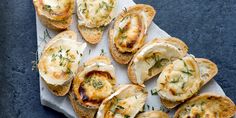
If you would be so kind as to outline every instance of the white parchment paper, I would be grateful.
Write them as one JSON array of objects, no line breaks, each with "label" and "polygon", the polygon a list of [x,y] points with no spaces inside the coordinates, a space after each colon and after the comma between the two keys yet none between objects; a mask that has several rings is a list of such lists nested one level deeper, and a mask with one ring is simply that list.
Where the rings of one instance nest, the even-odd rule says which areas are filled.
[{"label": "white parchment paper", "polygon": [[[102,49],[104,50],[106,56],[110,57],[115,68],[117,79],[118,84],[121,84],[130,83],[130,82],[127,76],[127,66],[125,65],[121,65],[115,62],[111,56],[108,46],[108,29],[109,29],[111,25],[106,28],[103,37],[100,43],[96,45],[92,45],[88,44],[88,46],[83,55],[81,62],[83,62],[88,59],[99,55],[100,54]],[[58,97],[49,92],[44,82],[40,79],[39,78],[40,84],[40,94],[41,104],[49,107],[57,111],[62,113],[66,116],[71,118],[75,118],[76,116],[70,103],[68,97]],[[156,78],[154,76],[154,78],[150,80],[145,83],[149,92],[148,97],[146,104],[150,106],[150,111],[152,108],[152,106],[155,110],[159,110],[161,106],[160,100],[158,96],[155,96],[151,95],[150,90],[153,89],[156,84]],[[46,40],[43,39],[46,28],[40,22],[38,18],[39,17],[36,17],[37,27],[37,32],[38,54],[39,58],[41,53],[41,52],[49,39],[46,38]],[[152,23],[148,31],[148,35],[146,41],[150,41],[154,38],[162,38],[171,37],[166,32],[161,29],[154,23]],[[217,93],[221,95],[225,95],[223,91],[219,85],[213,80],[212,80],[200,91],[203,92],[213,92]],[[118,2],[118,13],[124,9],[126,7],[127,7],[131,6],[135,4],[132,0],[117,0]],[[77,25],[77,18],[75,13],[73,16],[73,23],[70,27],[70,31],[71,30],[75,31],[78,35],[78,41],[83,42],[85,42],[81,37],[76,27]],[[55,32],[51,30],[48,30],[51,37],[55,36],[58,32]],[[173,110],[168,113],[172,116],[175,110]],[[147,108],[146,106],[146,110],[148,110]]]}]

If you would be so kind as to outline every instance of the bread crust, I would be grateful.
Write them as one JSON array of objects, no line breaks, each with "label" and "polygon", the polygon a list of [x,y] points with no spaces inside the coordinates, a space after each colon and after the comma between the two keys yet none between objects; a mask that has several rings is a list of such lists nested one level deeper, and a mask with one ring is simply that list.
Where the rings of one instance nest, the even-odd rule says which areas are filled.
[{"label": "bread crust", "polygon": [[102,27],[96,28],[86,28],[88,27],[78,25],[78,29],[83,38],[89,43],[91,44],[95,44],[99,43],[102,38],[104,30]]},{"label": "bread crust", "polygon": [[[109,32],[108,36],[109,34],[109,49],[114,60],[121,64],[128,64],[132,58],[134,54],[135,53],[122,53],[118,50],[114,44],[113,37],[112,39],[113,35],[114,29],[115,28],[110,28]],[[152,7],[148,5],[142,4],[137,4],[137,5],[129,7],[126,11],[121,12],[119,16],[115,19],[117,20],[122,18],[122,15],[126,13],[127,12],[138,11],[143,10],[148,13],[147,23],[148,27],[149,27],[156,13],[155,9]],[[117,24],[115,20],[113,27]],[[146,35],[146,33],[143,38],[145,39]]]},{"label": "bread crust", "polygon": [[43,80],[46,84],[49,91],[55,95],[56,96],[64,96],[69,92],[71,85],[72,81],[70,81],[63,85],[55,85],[47,84],[46,81]]},{"label": "bread crust", "polygon": [[[186,55],[188,51],[188,47],[187,46],[184,42],[177,38],[173,37],[165,39],[154,39],[146,44],[140,49],[139,48],[138,52],[132,57],[135,57],[145,48],[150,45],[154,43],[167,43],[172,45],[176,47],[180,50],[182,57]],[[129,64],[128,67],[127,71],[128,73],[128,77],[130,80],[132,82],[136,84],[137,84],[137,79],[135,75],[135,73],[133,69],[133,64],[134,58],[132,58],[132,59]],[[147,80],[148,80],[157,75],[158,74],[160,73],[155,73],[150,76],[149,77]]]},{"label": "bread crust", "polygon": [[149,111],[145,112],[138,114],[136,118],[169,118],[168,114],[164,112],[160,111]]},{"label": "bread crust", "polygon": [[[198,101],[205,100],[210,100],[208,101],[202,101],[205,102],[214,101],[215,99],[214,105],[216,104],[220,104],[219,107],[221,109],[216,109],[218,110],[214,112],[217,112],[219,116],[220,114],[220,118],[229,118],[234,116],[236,111],[236,107],[234,103],[231,99],[226,96],[216,95],[218,94],[212,93],[203,93],[205,94],[201,94],[193,98],[182,105],[181,105],[175,113],[174,118],[179,118],[179,115],[183,109],[187,107],[186,106],[191,104],[193,103],[197,103]],[[209,103],[207,109],[211,109],[212,105],[209,105]]]},{"label": "bread crust", "polygon": [[[208,68],[210,70],[207,72],[201,72],[201,71],[200,69],[201,76],[202,81],[203,79],[203,84],[202,82],[200,89],[212,79],[213,79],[214,76],[218,73],[218,69],[216,64],[213,62],[207,59],[203,58],[196,58],[196,60],[199,66],[200,66],[199,68],[203,67],[203,66]],[[161,100],[160,98],[162,104],[167,108],[170,109],[174,108],[183,102],[174,102],[166,100],[161,98]],[[196,96],[197,93],[196,92],[194,96],[193,94],[193,97]]]},{"label": "bread crust", "polygon": [[53,30],[62,31],[60,30],[65,30],[69,27],[72,22],[72,16],[74,9],[75,0],[70,0],[72,1],[71,5],[72,5],[68,13],[70,14],[64,17],[64,18],[59,20],[50,18],[45,15],[40,11],[42,10],[39,10],[39,6],[38,6],[39,4],[37,0],[33,0],[34,6],[37,13],[39,19],[42,24],[47,27]]},{"label": "bread crust", "polygon": [[[80,103],[75,94],[72,88],[73,88],[74,85],[72,84],[71,88],[68,95],[71,103],[76,114],[81,118],[94,118],[96,113],[98,109],[99,108],[93,107],[88,106],[86,107],[81,104]],[[91,59],[85,62],[84,65],[79,67],[78,72],[79,73],[83,71],[85,67],[97,62],[101,62],[107,64],[111,64],[111,62],[109,58],[104,56],[98,56],[96,57]],[[73,81],[75,81],[74,79]]]}]

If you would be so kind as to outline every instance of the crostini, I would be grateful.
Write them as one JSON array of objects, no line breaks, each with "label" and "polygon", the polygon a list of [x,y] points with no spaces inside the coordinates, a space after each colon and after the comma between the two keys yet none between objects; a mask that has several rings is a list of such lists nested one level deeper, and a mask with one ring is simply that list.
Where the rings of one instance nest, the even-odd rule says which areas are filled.
[{"label": "crostini", "polygon": [[229,98],[225,96],[221,96],[214,93],[206,93],[202,94],[193,98],[185,103],[179,107],[174,116],[174,118],[230,118],[234,116],[236,112],[236,107],[233,101]]},{"label": "crostini", "polygon": [[138,114],[136,118],[169,118],[168,114],[164,112],[160,111],[147,111],[149,112],[145,112]]},{"label": "crostini", "polygon": [[144,82],[150,79],[154,76],[160,73],[164,68],[164,67],[172,62],[177,59],[182,58],[187,54],[188,48],[186,44],[179,39],[172,37],[171,38],[165,39],[155,39],[144,45],[134,56],[130,62],[128,66],[128,77],[131,81],[132,82],[136,84],[143,85]]},{"label": "crostini", "polygon": [[78,25],[78,29],[84,39],[88,42],[92,44],[96,44],[101,40],[103,33],[105,25],[106,26],[110,23],[115,16],[115,13],[117,5],[115,4],[117,4],[116,0],[95,0],[97,1],[91,0],[77,0],[77,7]]},{"label": "crostini", "polygon": [[[160,89],[166,85],[166,89],[170,90],[169,91],[169,94],[176,94],[173,96],[181,97],[181,99],[179,100],[173,99],[169,99],[165,97],[162,96],[164,94],[157,92],[161,95],[161,101],[164,106],[170,109],[175,107],[188,99],[192,97],[208,82],[217,74],[218,70],[217,66],[214,63],[207,59],[199,58],[194,58],[192,57],[195,61],[196,62],[198,67],[196,70],[189,68],[190,67],[190,64],[186,63],[186,62],[182,64],[182,66],[176,63],[177,62],[173,63],[176,65],[169,65],[173,68],[178,67],[178,68],[171,70],[164,69],[165,71],[169,71],[170,75],[169,73],[170,76],[164,75],[162,75],[162,77],[165,76],[164,79],[156,80],[159,81],[157,85],[157,91],[161,91]],[[192,72],[200,72],[200,79],[196,77],[193,76],[194,73]],[[160,82],[164,80],[167,80],[166,83]],[[176,75],[179,75],[180,78],[176,77]],[[185,97],[181,96],[183,95],[187,95]],[[175,98],[170,96],[169,96],[169,98]],[[188,67],[188,69],[183,69],[187,67]],[[183,74],[178,74],[178,73],[182,73]],[[161,78],[160,76],[158,79]],[[184,61],[184,59],[181,60]],[[180,59],[179,62],[181,61]],[[195,79],[190,79],[193,78]]]},{"label": "crostini", "polygon": [[77,41],[77,36],[75,32],[71,31],[65,31],[61,33],[52,38],[45,47],[39,60],[38,67],[41,78],[43,79],[52,93],[57,96],[64,96],[69,91],[71,84],[72,80],[77,72],[78,68],[78,63],[80,62],[81,56],[86,47],[86,43],[82,43]]},{"label": "crostini", "polygon": [[99,56],[94,58],[93,58],[84,63],[84,66],[81,66],[74,80],[73,81],[71,90],[69,94],[69,97],[72,105],[78,117],[85,118],[93,118],[95,115],[99,106],[103,100],[109,96],[115,91],[114,87],[116,83],[115,72],[114,68],[111,64],[111,63],[110,59],[104,56]]},{"label": "crostini", "polygon": [[144,105],[147,98],[148,93],[147,92],[143,87],[136,85],[130,84],[126,84],[128,85],[120,85],[116,91],[116,92],[111,95],[104,100],[100,106],[96,117],[99,118],[134,118],[139,112],[143,110],[143,105]]},{"label": "crostini", "polygon": [[129,62],[132,58],[135,53],[143,46],[149,25],[150,25],[154,17],[156,12],[155,10],[152,6],[141,4],[137,4],[126,9],[116,18],[114,22],[114,26],[109,30],[109,48],[114,60],[121,64],[128,64]]},{"label": "crostini", "polygon": [[40,21],[47,27],[54,30],[64,30],[68,28],[72,22],[72,16],[74,8],[75,0],[33,0],[34,6]]}]

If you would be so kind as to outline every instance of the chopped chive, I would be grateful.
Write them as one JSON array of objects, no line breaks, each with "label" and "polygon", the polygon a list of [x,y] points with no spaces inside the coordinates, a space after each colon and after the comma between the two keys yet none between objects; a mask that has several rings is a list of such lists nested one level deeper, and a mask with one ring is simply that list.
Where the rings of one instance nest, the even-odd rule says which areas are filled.
[{"label": "chopped chive", "polygon": [[152,89],[151,91],[151,95],[157,95],[158,93],[156,89]]}]

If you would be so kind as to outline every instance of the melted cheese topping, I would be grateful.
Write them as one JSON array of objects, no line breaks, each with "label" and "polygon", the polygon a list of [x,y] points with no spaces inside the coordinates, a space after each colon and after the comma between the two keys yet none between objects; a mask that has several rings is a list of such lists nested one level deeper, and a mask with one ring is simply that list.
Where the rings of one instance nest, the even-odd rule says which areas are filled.
[{"label": "melted cheese topping", "polygon": [[159,77],[157,81],[157,88],[159,96],[164,99],[175,102],[176,101],[183,101],[190,97],[194,94],[200,89],[202,80],[201,81],[199,69],[197,63],[193,57],[188,56],[181,59],[183,60],[179,59],[173,62],[173,64],[168,65],[162,72]]},{"label": "melted cheese topping", "polygon": [[82,44],[81,43],[74,40],[68,39],[60,39],[49,46],[43,53],[39,61],[38,68],[39,66],[39,72],[42,77],[46,82],[46,83],[54,85],[62,85],[66,82],[71,80],[76,72],[77,72],[78,66],[78,62],[79,62],[81,58],[80,54],[81,55],[86,47],[86,43]]},{"label": "melted cheese topping", "polygon": [[222,114],[226,114],[232,106],[227,104],[230,101],[222,99],[215,97],[206,97],[205,95],[205,97],[197,99],[198,100],[193,101],[190,103],[186,104],[180,108],[180,111],[177,117],[175,118],[227,118]]},{"label": "melted cheese topping", "polygon": [[157,74],[161,72],[164,67],[172,61],[174,61],[174,59],[181,58],[181,54],[179,50],[175,47],[169,44],[165,43],[154,43],[144,48],[134,57],[133,66],[133,70],[134,70],[138,85],[139,84],[143,84],[143,82],[153,76],[153,73]]},{"label": "melted cheese topping", "polygon": [[114,17],[114,12],[116,5],[116,0],[78,0],[77,3],[78,6],[77,13],[79,19],[78,21],[79,25],[85,25],[86,27],[93,28],[98,27],[105,26],[111,22],[111,21]]},{"label": "melted cheese topping", "polygon": [[147,15],[144,11],[138,12],[132,12],[130,13],[127,11],[128,12],[121,16],[123,17],[121,18],[116,21],[118,24],[118,25],[114,27],[114,34],[113,38],[114,40],[114,44],[120,52],[125,53],[125,52],[134,53],[143,45],[144,40],[147,30]]},{"label": "melted cheese topping", "polygon": [[40,12],[48,18],[52,20],[64,20],[72,15],[73,10],[74,6],[73,7],[74,3],[74,0],[35,0],[33,1],[39,5],[37,6],[39,11],[37,12]]},{"label": "melted cheese topping", "polygon": [[99,105],[102,101],[104,99],[113,93],[113,87],[115,84],[116,83],[114,79],[115,79],[115,74],[114,67],[111,65],[99,62],[100,63],[95,63],[91,65],[85,67],[83,71],[79,74],[79,78],[81,83],[78,84],[80,84],[79,91],[77,95],[78,97],[79,95],[82,100],[80,101],[84,103],[83,104],[90,106],[95,106]]},{"label": "melted cheese topping", "polygon": [[69,5],[68,5],[70,2],[70,0],[42,0],[42,2],[45,8],[46,6],[48,10],[51,10],[55,13],[59,14],[67,9],[68,9]]},{"label": "melted cheese topping", "polygon": [[109,73],[99,72],[93,72],[93,73],[85,78],[85,80],[82,84],[81,86],[85,91],[86,92],[82,94],[84,94],[90,99],[88,100],[96,101],[100,102],[107,97],[113,92],[113,86],[109,81],[108,79],[112,79],[109,77],[111,76],[107,74]]},{"label": "melted cheese topping", "polygon": [[99,108],[98,112],[97,113],[97,118],[123,118],[125,117],[134,118],[139,111],[141,111],[147,97],[147,93],[145,92],[143,92],[143,88],[140,87],[140,88],[135,85],[125,85],[125,86],[119,89],[113,94],[105,100]]}]

